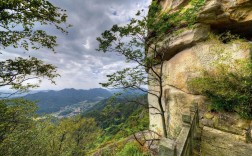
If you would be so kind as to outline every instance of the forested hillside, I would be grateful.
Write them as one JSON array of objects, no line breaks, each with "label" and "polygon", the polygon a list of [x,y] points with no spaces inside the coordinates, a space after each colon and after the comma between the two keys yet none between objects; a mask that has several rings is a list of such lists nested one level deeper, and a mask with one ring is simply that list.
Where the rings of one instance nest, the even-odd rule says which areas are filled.
[{"label": "forested hillside", "polygon": [[58,91],[52,91],[40,92],[33,94],[31,94],[24,96],[25,99],[37,102],[38,108],[38,113],[50,113],[59,111],[61,107],[62,108],[66,106],[76,104],[83,101],[88,102],[97,102],[103,99],[110,97],[112,94],[107,90],[99,88],[94,89],[86,90],[66,89]]},{"label": "forested hillside", "polygon": [[[0,105],[1,114],[3,114],[0,118],[2,122],[0,128],[0,153],[4,155],[24,155],[28,156],[41,155],[90,155],[109,145],[114,144],[125,139],[132,134],[147,129],[148,127],[148,109],[135,103],[130,103],[121,98],[116,98],[113,100],[104,100],[96,105],[100,105],[98,110],[93,110],[78,116],[60,119],[51,117],[40,119],[36,117],[36,107],[34,103],[21,99],[14,99],[1,101]],[[129,149],[124,149],[124,144],[123,144],[113,149],[115,153],[122,154],[121,152],[127,151]],[[144,153],[143,149],[137,144],[133,148],[139,153]],[[146,102],[146,96],[138,97],[142,102]],[[13,120],[9,120],[9,116],[13,116]],[[131,147],[132,143],[129,143],[129,147]]]}]

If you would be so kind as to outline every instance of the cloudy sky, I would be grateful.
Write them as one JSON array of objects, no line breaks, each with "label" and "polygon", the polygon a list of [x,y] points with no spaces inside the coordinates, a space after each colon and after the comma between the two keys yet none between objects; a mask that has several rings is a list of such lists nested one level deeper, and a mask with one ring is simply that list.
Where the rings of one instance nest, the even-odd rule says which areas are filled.
[{"label": "cloudy sky", "polygon": [[62,76],[56,79],[57,86],[53,85],[46,81],[44,81],[39,89],[52,89],[56,90],[66,88],[87,89],[100,87],[99,82],[103,82],[106,81],[106,75],[114,72],[128,66],[123,59],[116,55],[111,53],[111,54],[94,51],[98,46],[96,39],[103,31],[110,28],[114,24],[125,24],[133,17],[137,11],[143,9],[147,10],[151,0],[49,0],[55,5],[67,10],[68,17],[68,23],[74,26],[68,30],[70,34],[66,35],[62,34],[58,31],[54,30],[47,30],[58,36],[58,47],[56,47],[56,54],[45,49],[41,49],[37,51],[24,52],[19,49],[6,48],[1,50],[3,59],[11,58],[19,56],[34,56],[48,63],[50,63],[58,67],[58,73]]}]

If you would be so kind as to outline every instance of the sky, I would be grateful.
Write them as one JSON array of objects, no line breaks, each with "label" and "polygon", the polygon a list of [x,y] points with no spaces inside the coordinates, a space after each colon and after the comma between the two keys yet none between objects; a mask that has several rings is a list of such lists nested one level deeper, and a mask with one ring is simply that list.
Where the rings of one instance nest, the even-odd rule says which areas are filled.
[{"label": "sky", "polygon": [[147,10],[151,0],[50,0],[54,5],[67,10],[68,18],[68,23],[74,26],[68,29],[68,35],[63,34],[56,30],[51,28],[46,28],[47,31],[58,37],[57,43],[59,44],[56,48],[56,54],[46,49],[42,49],[35,51],[26,52],[22,49],[6,48],[0,50],[2,54],[1,59],[15,58],[20,56],[23,57],[33,56],[42,60],[46,63],[49,63],[55,65],[61,77],[55,79],[56,81],[56,85],[51,84],[49,81],[43,81],[40,85],[39,90],[58,90],[66,88],[86,89],[102,87],[98,84],[101,82],[106,82],[106,75],[111,74],[116,71],[132,65],[133,64],[126,64],[123,58],[115,54],[98,52],[94,49],[98,48],[98,43],[96,39],[103,31],[108,29],[115,24],[120,24],[122,25],[128,23],[131,18],[135,16],[136,12],[143,9]]}]

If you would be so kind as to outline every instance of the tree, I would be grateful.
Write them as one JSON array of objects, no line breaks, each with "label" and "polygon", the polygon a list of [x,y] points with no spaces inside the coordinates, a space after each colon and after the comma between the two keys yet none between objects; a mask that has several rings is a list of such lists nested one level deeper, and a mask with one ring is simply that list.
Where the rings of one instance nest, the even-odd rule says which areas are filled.
[{"label": "tree", "polygon": [[41,133],[43,134],[38,134],[47,139],[45,141],[47,148],[47,155],[86,155],[86,152],[93,148],[95,140],[100,136],[101,130],[97,125],[93,118],[85,118],[78,116],[75,117],[68,118],[64,119],[61,119],[57,122],[48,121],[46,122],[41,122],[46,125],[42,127],[41,128]]},{"label": "tree", "polygon": [[14,48],[24,48],[25,50],[29,50],[29,48],[35,49],[39,49],[41,47],[45,47],[53,50],[56,45],[56,36],[50,35],[43,29],[37,30],[33,29],[37,26],[42,25],[53,25],[57,29],[66,34],[66,30],[59,24],[66,22],[67,15],[65,14],[65,10],[55,6],[47,0],[6,0],[0,2],[0,25],[1,29],[0,34],[0,44],[2,48],[7,47],[13,45]]},{"label": "tree", "polygon": [[[134,32],[136,28],[140,31],[144,30],[138,24],[133,26],[134,22],[124,27],[113,26],[113,28],[109,31],[107,31],[102,34],[102,38],[97,38],[100,43],[100,50],[109,51],[114,51],[119,53],[126,57],[127,61],[132,61],[137,63],[136,67],[130,68],[126,68],[111,75],[107,75],[108,79],[108,83],[101,83],[105,87],[110,87],[130,89],[138,89],[146,93],[150,94],[154,96],[158,99],[159,108],[151,106],[147,108],[158,110],[162,118],[162,121],[164,136],[167,137],[167,132],[165,116],[165,111],[162,103],[163,93],[164,80],[165,76],[162,75],[164,59],[164,55],[156,50],[157,45],[144,45],[146,37],[144,32]],[[153,50],[157,55],[152,55],[146,56],[143,49],[144,47]],[[142,88],[147,85],[159,86],[158,90],[154,90],[150,89],[149,90]],[[131,38],[128,44],[122,43],[121,41],[123,37],[127,37],[130,36]],[[158,60],[155,58],[157,57],[161,58]],[[149,74],[149,77],[146,75]],[[116,43],[114,42],[119,41]]]},{"label": "tree", "polygon": [[[154,0],[150,6],[148,16],[141,19],[131,19],[130,23],[125,26],[121,26],[115,25],[109,30],[104,31],[97,39],[99,43],[98,51],[109,52],[115,52],[125,57],[126,62],[134,62],[137,66],[130,68],[126,68],[111,75],[107,75],[108,79],[108,83],[100,83],[105,87],[110,87],[130,89],[138,89],[152,96],[156,97],[158,103],[158,107],[149,105],[148,109],[153,109],[161,116],[163,132],[163,137],[168,137],[167,130],[166,115],[170,112],[166,112],[162,98],[164,98],[164,83],[167,75],[164,75],[164,64],[166,60],[166,53],[169,53],[169,49],[170,39],[166,37],[166,41],[163,36],[172,36],[177,34],[175,32],[182,27],[191,27],[196,21],[197,13],[205,3],[205,0],[191,0],[189,7],[185,9],[181,8],[171,13],[167,13],[163,11],[159,2],[161,1]],[[141,14],[141,10],[135,15],[140,16]],[[149,89],[144,89],[143,86],[147,86],[148,85]]]},{"label": "tree", "polygon": [[3,155],[26,155],[30,145],[31,145],[30,142],[34,139],[33,136],[34,132],[32,130],[34,126],[33,116],[34,117],[35,116],[36,106],[35,104],[26,100],[22,99],[3,99],[5,100],[0,100],[0,121],[1,119],[0,128],[0,153]]},{"label": "tree", "polygon": [[[66,22],[67,17],[66,10],[60,8],[55,6],[47,0],[6,0],[0,2],[0,48],[4,48],[12,46],[15,48],[25,49],[27,52],[31,49],[37,50],[43,47],[47,48],[54,51],[54,47],[57,45],[56,40],[57,37],[52,35],[48,34],[42,26],[48,25],[54,27],[63,33],[67,33],[66,28],[70,26],[62,26],[62,24]],[[26,59],[21,57],[11,60],[11,59],[0,62],[0,87],[7,86],[13,89],[21,90],[25,90],[32,87],[37,87],[39,84],[32,84],[29,82],[24,84],[27,80],[41,78],[47,78],[54,83],[53,78],[60,76],[56,72],[56,67],[50,64],[46,64],[39,60],[35,58],[28,58]]]},{"label": "tree", "polygon": [[[97,38],[98,42],[100,43],[98,50],[105,52],[114,52],[118,53],[126,58],[126,61],[136,63],[136,66],[131,68],[126,68],[111,75],[107,75],[108,79],[108,83],[100,83],[105,87],[109,87],[131,89],[138,89],[144,92],[152,95],[157,98],[159,107],[148,106],[149,109],[156,109],[162,118],[163,136],[167,138],[167,131],[164,106],[162,102],[163,94],[163,89],[164,85],[165,75],[163,75],[163,67],[165,59],[164,54],[166,50],[166,43],[160,46],[158,43],[159,36],[154,37],[150,38],[148,31],[149,29],[148,25],[151,20],[144,16],[143,20],[132,19],[130,23],[125,26],[121,26],[115,25],[109,30],[103,32],[101,37]],[[157,90],[151,89],[145,89],[142,87],[147,85],[159,88]]]},{"label": "tree", "polygon": [[[65,10],[55,6],[47,0],[5,0],[0,2],[0,49],[12,46],[15,48],[23,49],[27,51],[31,49],[37,50],[41,48],[47,48],[54,51],[54,47],[56,46],[56,37],[47,33],[46,29],[41,27],[47,25],[52,26],[63,33],[67,33],[66,28],[69,27],[60,25],[66,22],[67,15],[65,14]],[[33,119],[36,109],[34,103],[21,99],[0,99],[0,116],[1,120],[0,127],[0,153],[4,155],[45,155],[44,151],[39,139],[35,139],[39,134]],[[28,80],[35,79],[39,82],[44,78],[48,79],[54,84],[54,77],[60,76],[56,73],[56,67],[50,64],[47,64],[37,58],[31,57],[27,58],[17,57],[19,58],[5,60],[0,62],[0,87],[8,87],[17,91],[15,92],[23,91],[34,87],[38,87],[38,83],[33,83]],[[0,98],[5,98],[10,96],[14,93],[0,93]]]},{"label": "tree", "polygon": [[[53,79],[59,75],[56,72],[56,67],[50,64],[44,64],[41,60],[37,60],[39,59],[33,57],[26,59],[19,57],[13,60],[9,59],[5,61],[1,61],[0,64],[0,87],[4,86],[8,86],[12,89],[16,90],[21,91],[38,86],[38,84],[34,84],[27,82],[26,84],[25,82],[32,79],[40,79],[46,77],[54,83]],[[10,94],[7,93],[7,97],[8,97],[14,93]]]},{"label": "tree", "polygon": [[38,155],[85,155],[89,151],[95,147],[95,143],[94,143],[101,133],[101,129],[97,125],[94,119],[90,118],[83,118],[79,116],[65,119],[45,118],[37,119],[36,112],[36,104],[32,102],[28,101],[24,99],[4,99],[0,101],[0,153],[3,155],[25,155],[29,156]]}]

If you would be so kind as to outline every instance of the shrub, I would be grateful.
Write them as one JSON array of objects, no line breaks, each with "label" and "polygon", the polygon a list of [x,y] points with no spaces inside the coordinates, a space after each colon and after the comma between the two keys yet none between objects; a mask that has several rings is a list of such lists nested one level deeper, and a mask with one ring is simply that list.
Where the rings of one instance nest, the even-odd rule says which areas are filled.
[{"label": "shrub", "polygon": [[219,111],[236,112],[243,118],[252,119],[252,64],[251,60],[236,60],[232,63],[226,64],[222,63],[218,64],[214,70],[204,70],[201,77],[191,79],[188,84],[191,89],[205,96],[210,100],[211,104],[211,109],[215,111]]},{"label": "shrub", "polygon": [[127,143],[121,151],[116,154],[116,156],[146,156],[149,154],[147,154],[141,150],[141,147],[139,147],[139,144],[132,142],[131,143]]},{"label": "shrub", "polygon": [[190,27],[194,25],[197,21],[197,17],[198,13],[204,4],[205,4],[206,0],[190,0],[187,7],[184,7],[180,8],[173,12],[168,12],[171,10],[162,10],[162,8],[158,1],[153,0],[151,6],[150,4],[149,9],[147,27],[152,30],[155,30],[155,33],[158,35],[166,34],[168,32],[172,32],[182,27]]}]

